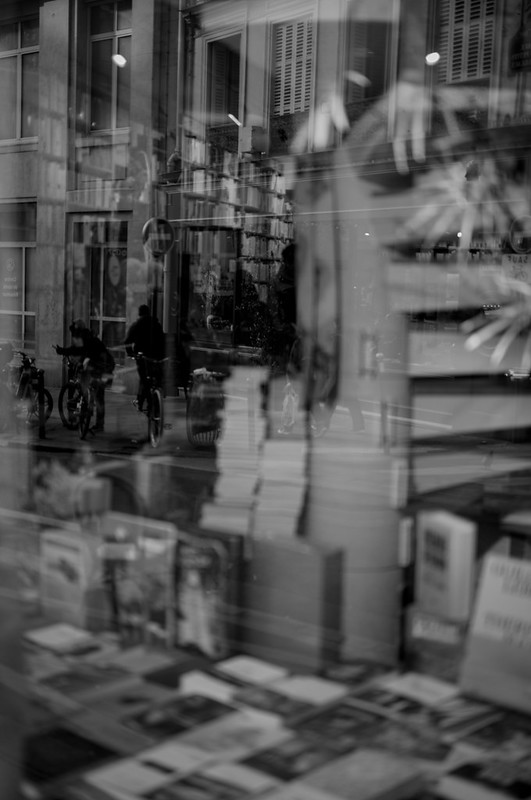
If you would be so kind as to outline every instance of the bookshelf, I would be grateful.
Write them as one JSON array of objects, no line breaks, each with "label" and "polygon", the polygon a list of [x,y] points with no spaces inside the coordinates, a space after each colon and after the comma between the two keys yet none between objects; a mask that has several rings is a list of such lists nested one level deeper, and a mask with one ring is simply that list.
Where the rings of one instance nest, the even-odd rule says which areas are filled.
[{"label": "bookshelf", "polygon": [[293,239],[293,207],[290,199],[282,164],[273,160],[238,154],[215,142],[210,142],[190,135],[184,137],[180,169],[163,176],[162,184],[168,196],[169,217],[181,230],[182,254],[182,315],[188,322],[193,339],[200,347],[227,348],[249,347],[262,348],[267,339],[266,318],[274,309],[274,281],[282,260],[282,251]]}]

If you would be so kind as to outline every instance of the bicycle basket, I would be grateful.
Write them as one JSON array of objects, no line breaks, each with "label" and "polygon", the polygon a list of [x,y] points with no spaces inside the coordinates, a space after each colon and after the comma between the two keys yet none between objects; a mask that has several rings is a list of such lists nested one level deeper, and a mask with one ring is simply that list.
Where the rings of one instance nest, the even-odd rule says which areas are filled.
[{"label": "bicycle basket", "polygon": [[222,412],[224,404],[222,388],[218,377],[208,373],[194,376],[187,404],[187,434],[190,444],[196,447],[206,447],[214,445],[221,435],[222,429]]}]

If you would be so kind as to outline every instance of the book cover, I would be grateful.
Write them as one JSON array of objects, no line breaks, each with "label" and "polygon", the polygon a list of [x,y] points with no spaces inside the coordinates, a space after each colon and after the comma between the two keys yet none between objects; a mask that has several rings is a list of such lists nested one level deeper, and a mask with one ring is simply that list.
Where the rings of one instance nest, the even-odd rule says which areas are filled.
[{"label": "book cover", "polygon": [[181,733],[199,725],[209,722],[225,715],[234,713],[234,708],[212,698],[194,694],[175,697],[149,707],[136,714],[123,716],[121,720],[125,726],[153,738],[160,739]]},{"label": "book cover", "polygon": [[436,787],[437,796],[451,800],[526,800],[531,797],[531,769],[529,764],[517,763],[496,759],[485,761],[472,761],[460,765],[443,776]]},{"label": "book cover", "polygon": [[219,719],[182,734],[180,740],[183,744],[201,748],[207,753],[215,756],[217,761],[242,760],[253,752],[276,744],[286,736],[286,731],[277,718],[264,712],[245,710],[226,715]]},{"label": "book cover", "polygon": [[144,794],[145,800],[242,800],[251,794],[247,787],[223,780],[214,776],[196,773],[170,783],[158,789]]},{"label": "book cover", "polygon": [[388,752],[364,747],[338,759],[303,778],[303,783],[346,800],[399,800],[399,798],[409,798],[424,787],[425,782],[417,766],[406,759]]},{"label": "book cover", "polygon": [[88,784],[109,792],[119,792],[137,797],[141,797],[167,783],[172,776],[165,768],[152,765],[148,766],[132,758],[128,758],[115,761],[109,764],[86,773],[84,777]]},{"label": "book cover", "polygon": [[271,686],[274,690],[291,698],[317,705],[322,705],[340,699],[348,694],[348,690],[345,685],[316,676],[306,675],[294,675],[286,678],[275,681]]},{"label": "book cover", "polygon": [[416,536],[417,546],[415,566],[415,601],[425,611],[453,620],[466,621],[470,615],[475,581],[476,527],[474,523],[454,514],[442,511],[422,511],[417,518]]},{"label": "book cover", "polygon": [[202,653],[213,658],[225,658],[231,654],[237,637],[238,617],[240,612],[239,595],[239,580],[242,557],[242,540],[240,536],[188,528],[180,533],[177,544],[175,576],[176,642],[178,646],[194,647]]},{"label": "book cover", "polygon": [[81,702],[86,702],[90,699],[98,696],[106,691],[110,692],[117,689],[125,692],[128,683],[137,683],[136,679],[119,667],[112,665],[102,665],[86,663],[80,663],[73,665],[70,669],[46,677],[41,680],[42,685],[68,696],[74,696]]},{"label": "book cover", "polygon": [[205,696],[211,697],[225,703],[231,703],[234,694],[237,690],[238,686],[234,683],[223,680],[202,670],[195,669],[181,675],[179,687],[181,694],[201,694]]},{"label": "book cover", "polygon": [[460,679],[460,686],[464,694],[512,708],[520,712],[531,712],[531,562],[506,557],[494,554],[484,560],[477,598],[467,641]]},{"label": "book cover", "polygon": [[234,693],[232,699],[234,703],[259,709],[280,716],[288,723],[297,719],[302,716],[312,712],[316,708],[313,704],[284,695],[266,686],[249,686],[241,689],[237,689]]},{"label": "book cover", "polygon": [[378,681],[378,685],[393,693],[423,704],[429,707],[436,707],[442,703],[454,698],[458,695],[459,690],[456,685],[431,676],[413,672],[407,672],[402,674],[385,676]]},{"label": "book cover", "polygon": [[263,796],[262,800],[337,800],[336,796],[320,790],[310,787],[299,781],[294,781],[285,785],[279,787]]},{"label": "book cover", "polygon": [[259,751],[244,759],[242,763],[248,766],[273,776],[278,779],[284,781],[294,780],[329,762],[337,757],[337,750],[321,741],[317,741],[304,733],[296,732],[284,738],[273,746]]},{"label": "book cover", "polygon": [[102,587],[100,563],[95,550],[95,543],[80,530],[76,532],[62,529],[42,531],[41,538],[40,583],[40,597],[42,609],[48,619],[66,623],[84,628],[103,629],[109,622],[109,610]]},{"label": "book cover", "polygon": [[245,683],[264,685],[288,676],[288,670],[285,668],[258,658],[252,656],[239,655],[215,663],[215,669],[226,675],[240,680]]},{"label": "book cover", "polygon": [[181,776],[196,772],[214,761],[212,754],[204,752],[201,748],[183,744],[178,737],[173,737],[140,752],[136,754],[137,760],[146,765],[164,768],[169,772]]},{"label": "book cover", "polygon": [[173,575],[177,529],[172,523],[116,512],[108,512],[102,516],[101,527],[103,541],[99,549],[109,594],[114,621],[126,641],[153,641],[169,645],[174,639],[173,623],[174,587]]},{"label": "book cover", "polygon": [[164,702],[171,702],[175,693],[166,688],[145,681],[137,677],[130,677],[119,686],[107,687],[96,693],[82,694],[82,703],[89,704],[92,709],[115,719],[122,719],[125,715],[129,716],[143,711],[155,704],[160,704]]},{"label": "book cover", "polygon": [[338,754],[344,754],[364,743],[370,733],[386,723],[380,715],[360,708],[350,701],[350,697],[303,719],[295,726],[297,731],[302,734],[324,744]]},{"label": "book cover", "polygon": [[464,746],[471,747],[481,755],[515,761],[531,759],[531,718],[527,715],[509,711],[503,711],[497,719],[468,733],[462,740]]},{"label": "book cover", "polygon": [[30,630],[24,632],[24,638],[30,643],[62,655],[79,654],[99,650],[99,644],[98,639],[84,628],[68,623],[56,623]]}]

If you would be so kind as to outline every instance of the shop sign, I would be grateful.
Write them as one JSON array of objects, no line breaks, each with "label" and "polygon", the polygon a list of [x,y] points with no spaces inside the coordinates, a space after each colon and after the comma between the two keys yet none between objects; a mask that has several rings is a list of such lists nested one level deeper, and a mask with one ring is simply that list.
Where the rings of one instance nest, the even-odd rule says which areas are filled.
[{"label": "shop sign", "polygon": [[166,218],[152,217],[145,224],[142,231],[142,241],[147,250],[154,256],[162,256],[167,254],[173,245],[175,238],[173,227]]},{"label": "shop sign", "polygon": [[4,254],[4,260],[0,267],[1,279],[1,306],[3,310],[11,310],[20,311],[22,306],[21,281],[21,258],[11,254]]},{"label": "shop sign", "polygon": [[522,0],[521,11],[521,21],[520,28],[512,38],[509,45],[509,68],[514,73],[531,71],[531,0]]}]

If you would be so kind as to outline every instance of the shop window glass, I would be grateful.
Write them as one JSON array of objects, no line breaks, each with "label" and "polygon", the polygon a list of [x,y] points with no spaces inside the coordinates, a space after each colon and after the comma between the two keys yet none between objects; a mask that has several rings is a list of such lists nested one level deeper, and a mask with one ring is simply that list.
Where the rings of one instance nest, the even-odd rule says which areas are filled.
[{"label": "shop window glass", "polygon": [[16,139],[36,136],[38,132],[38,50],[39,37],[38,18],[0,26],[0,102],[2,109],[13,109],[16,113],[5,113],[0,121],[0,139]]},{"label": "shop window glass", "polygon": [[94,131],[128,127],[130,119],[130,82],[131,36],[124,33],[123,25],[130,17],[130,3],[108,3],[101,6],[96,6],[91,9],[90,24],[91,40],[90,55],[91,59],[90,72],[90,128]]}]

